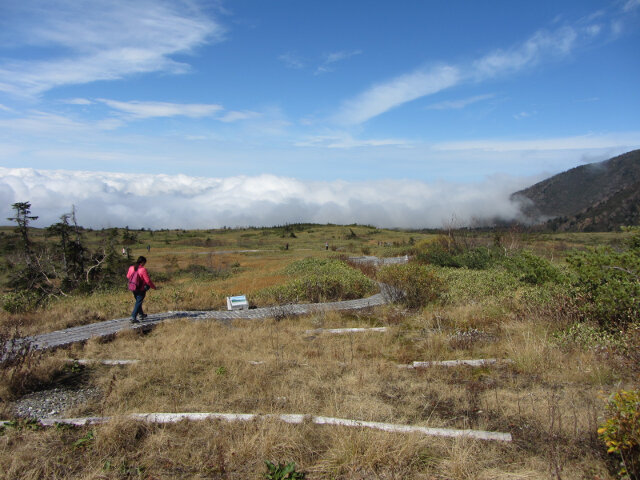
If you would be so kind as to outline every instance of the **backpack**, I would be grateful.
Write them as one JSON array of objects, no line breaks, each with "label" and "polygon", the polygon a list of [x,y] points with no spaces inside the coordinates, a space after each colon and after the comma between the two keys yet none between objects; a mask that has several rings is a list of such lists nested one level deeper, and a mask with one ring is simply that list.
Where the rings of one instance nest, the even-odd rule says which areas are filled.
[{"label": "backpack", "polygon": [[128,279],[128,289],[131,291],[137,291],[142,290],[142,285],[143,281],[141,277],[139,275],[137,270],[134,270],[133,274],[132,274],[131,278]]}]

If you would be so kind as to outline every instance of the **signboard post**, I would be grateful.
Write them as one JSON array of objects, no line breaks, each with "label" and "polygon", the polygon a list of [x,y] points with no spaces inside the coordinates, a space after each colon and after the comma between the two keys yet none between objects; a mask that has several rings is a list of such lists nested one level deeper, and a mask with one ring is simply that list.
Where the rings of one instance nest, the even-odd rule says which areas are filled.
[{"label": "signboard post", "polygon": [[249,304],[247,300],[245,295],[226,297],[228,310],[245,310],[249,309]]}]

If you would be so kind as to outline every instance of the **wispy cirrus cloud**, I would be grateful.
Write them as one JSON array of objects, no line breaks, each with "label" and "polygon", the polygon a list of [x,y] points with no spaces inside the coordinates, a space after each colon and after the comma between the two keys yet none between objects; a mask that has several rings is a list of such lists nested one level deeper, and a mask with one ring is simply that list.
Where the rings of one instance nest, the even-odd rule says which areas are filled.
[{"label": "wispy cirrus cloud", "polygon": [[472,69],[472,74],[479,80],[519,71],[526,67],[530,67],[550,57],[561,57],[566,55],[574,48],[579,37],[578,33],[574,27],[564,26],[553,32],[539,31],[520,45],[506,50],[497,50],[488,54],[473,62]]},{"label": "wispy cirrus cloud", "polygon": [[25,115],[4,119],[0,119],[0,128],[7,132],[12,132],[12,134],[25,134],[41,136],[54,137],[74,135],[82,135],[99,130],[109,130],[121,125],[118,120],[113,119],[104,123],[100,122],[89,123],[80,121],[70,117],[54,113],[35,110],[29,112]]},{"label": "wispy cirrus cloud", "polygon": [[88,99],[82,98],[75,98],[71,99],[63,100],[60,102],[66,104],[71,105],[90,105],[94,104],[94,102]]},{"label": "wispy cirrus cloud", "polygon": [[495,94],[482,94],[484,95],[479,95],[462,99],[439,102],[426,107],[427,109],[436,110],[440,110],[461,109],[473,104],[486,100],[490,99],[495,97]]},{"label": "wispy cirrus cloud", "polygon": [[224,109],[221,105],[213,104],[188,104],[164,102],[140,101],[132,101],[126,102],[107,99],[97,99],[113,109],[121,112],[135,119],[142,119],[160,117],[165,117],[184,116],[192,118],[200,118],[210,116]]},{"label": "wispy cirrus cloud", "polygon": [[623,8],[624,13],[625,12],[629,12],[636,9],[636,8],[640,7],[640,0],[628,0],[625,4]]},{"label": "wispy cirrus cloud", "polygon": [[387,82],[376,85],[365,91],[356,97],[345,102],[334,119],[338,124],[353,125],[363,123],[389,110],[405,103],[427,95],[435,93],[457,84],[461,78],[461,73],[457,67],[449,66],[439,66],[428,70],[419,70],[399,76]]},{"label": "wispy cirrus cloud", "polygon": [[287,52],[278,56],[278,60],[284,63],[288,68],[297,69],[301,69],[305,67],[306,63],[304,59],[296,53],[292,52]]},{"label": "wispy cirrus cloud", "polygon": [[519,120],[532,117],[533,116],[537,115],[537,111],[521,111],[521,112],[514,114],[513,117],[514,119]]},{"label": "wispy cirrus cloud", "polygon": [[244,120],[256,119],[262,116],[262,114],[258,112],[245,110],[246,111],[230,111],[219,117],[218,120],[227,123],[231,123]]},{"label": "wispy cirrus cloud", "polygon": [[[119,0],[107,2],[51,0],[35,0],[24,2],[8,2],[3,9],[3,18],[0,22],[0,40],[8,47],[21,47],[22,58],[12,59],[12,49],[0,50],[0,90],[17,95],[35,95],[59,86],[92,82],[98,80],[114,80],[133,74],[155,72],[183,73],[189,70],[189,64],[172,59],[172,55],[190,53],[195,48],[208,42],[221,41],[225,29],[213,19],[206,16],[198,9],[197,2],[185,1],[172,2],[145,0],[134,2]],[[56,47],[59,53],[46,60],[39,59],[39,49]],[[33,57],[24,61],[25,51]]]},{"label": "wispy cirrus cloud", "polygon": [[361,147],[399,146],[410,146],[410,142],[402,139],[358,139],[345,132],[340,132],[331,134],[311,136],[294,143],[295,146],[304,147],[319,147],[335,149],[345,149]]},{"label": "wispy cirrus cloud", "polygon": [[490,139],[470,140],[438,143],[432,146],[434,150],[448,151],[479,150],[500,152],[509,151],[529,152],[549,150],[579,150],[612,148],[621,149],[627,148],[631,149],[640,147],[640,132],[619,132],[615,133],[592,134],[576,136],[529,140],[512,140]]},{"label": "wispy cirrus cloud", "polygon": [[315,74],[316,75],[333,71],[333,64],[340,61],[346,60],[354,56],[362,54],[362,50],[344,50],[341,51],[330,53],[325,56],[324,60],[320,66],[316,69]]},{"label": "wispy cirrus cloud", "polygon": [[[517,73],[546,61],[564,58],[578,47],[598,37],[602,29],[600,24],[592,23],[562,26],[553,31],[541,30],[536,32],[523,42],[507,49],[497,49],[467,64],[446,64],[428,69],[422,68],[375,85],[343,103],[333,118],[336,123],[346,125],[358,125],[401,105],[425,96],[434,94],[462,83],[480,82],[493,78]],[[465,106],[464,102],[458,104],[443,102],[429,108],[461,108]],[[473,102],[485,99],[473,97]]]}]

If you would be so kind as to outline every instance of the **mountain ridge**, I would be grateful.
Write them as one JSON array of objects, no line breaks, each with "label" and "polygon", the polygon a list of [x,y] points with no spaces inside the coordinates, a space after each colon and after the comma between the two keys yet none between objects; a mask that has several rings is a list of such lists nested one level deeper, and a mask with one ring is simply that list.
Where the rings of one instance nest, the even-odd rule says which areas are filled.
[{"label": "mountain ridge", "polygon": [[520,204],[522,214],[527,223],[542,224],[553,230],[604,231],[616,229],[623,225],[640,225],[640,149],[631,151],[601,162],[579,166],[558,174],[512,194],[510,199]]}]

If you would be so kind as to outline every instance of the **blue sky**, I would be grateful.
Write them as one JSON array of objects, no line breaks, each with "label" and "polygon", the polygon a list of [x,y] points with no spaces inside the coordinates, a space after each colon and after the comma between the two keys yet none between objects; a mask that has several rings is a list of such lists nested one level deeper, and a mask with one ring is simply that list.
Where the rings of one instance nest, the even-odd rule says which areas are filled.
[{"label": "blue sky", "polygon": [[[453,208],[438,211],[430,225],[452,216],[480,216],[484,211],[470,211],[466,202],[488,208],[480,198],[491,184],[504,194],[560,171],[640,147],[640,0],[539,2],[413,1],[136,1],[28,0],[0,3],[0,170],[0,200],[3,204],[30,199],[53,219],[53,210],[71,202],[94,224],[145,223],[135,213],[134,200],[102,199],[118,206],[116,214],[96,216],[96,198],[109,189],[122,189],[126,179],[144,180],[149,188],[130,191],[127,198],[146,199],[170,212],[148,221],[157,227],[176,217],[170,207],[177,199],[187,204],[199,194],[207,214],[205,223],[182,219],[189,226],[267,222],[254,212],[267,202],[275,204],[272,221],[340,220],[392,224],[399,212],[376,218],[376,197],[364,192],[389,192],[378,201],[388,203],[420,184],[423,193],[397,206],[418,213],[434,204],[423,199],[459,192],[446,200]],[[235,184],[253,186],[244,192],[252,202],[237,199],[223,211],[209,205],[206,197]],[[76,182],[77,192],[67,192],[58,182],[60,173]],[[180,178],[182,189],[162,190],[166,178]],[[510,215],[509,208],[486,214]],[[282,206],[305,205],[303,212]]]}]

